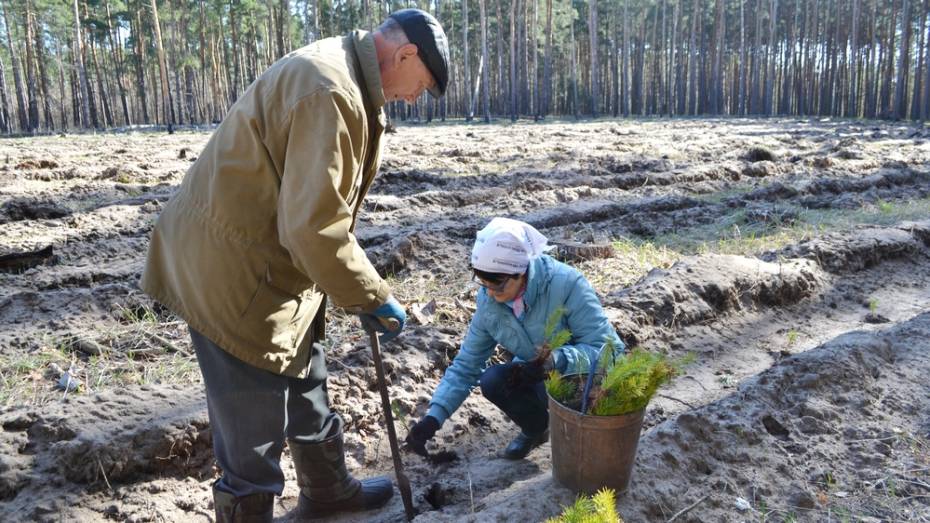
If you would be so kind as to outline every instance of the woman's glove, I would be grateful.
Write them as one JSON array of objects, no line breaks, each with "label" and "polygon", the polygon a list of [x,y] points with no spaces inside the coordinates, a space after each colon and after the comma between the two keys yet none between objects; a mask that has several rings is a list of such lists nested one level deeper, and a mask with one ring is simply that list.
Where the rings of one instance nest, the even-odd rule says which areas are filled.
[{"label": "woman's glove", "polygon": [[528,362],[516,362],[512,363],[508,384],[510,388],[515,389],[534,385],[544,380],[548,372],[545,361],[536,360],[532,360]]},{"label": "woman's glove", "polygon": [[438,420],[431,416],[427,415],[411,428],[405,441],[408,447],[416,453],[427,458],[429,454],[425,447],[427,442],[432,439],[440,427]]}]

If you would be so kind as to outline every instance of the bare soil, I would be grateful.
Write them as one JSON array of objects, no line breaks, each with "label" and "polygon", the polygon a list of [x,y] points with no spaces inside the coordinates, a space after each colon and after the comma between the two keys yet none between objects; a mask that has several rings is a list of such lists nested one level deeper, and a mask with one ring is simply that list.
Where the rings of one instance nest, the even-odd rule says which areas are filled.
[{"label": "bare soil", "polygon": [[[602,298],[607,313],[625,342],[677,357],[693,352],[697,359],[649,405],[630,489],[618,496],[618,510],[627,521],[930,521],[930,181],[928,132],[918,127],[870,122],[790,120],[603,120],[580,123],[403,126],[388,136],[384,163],[356,230],[373,263],[389,278],[413,318],[406,332],[383,350],[400,435],[425,412],[430,394],[457,350],[474,305],[466,258],[476,231],[493,216],[510,216],[532,223],[559,245],[557,253],[584,271]],[[183,322],[140,292],[137,284],[153,222],[210,135],[204,131],[171,134],[143,134],[62,136],[0,141],[0,505],[0,521],[211,521],[210,483],[217,477],[202,389]],[[405,454],[420,521],[540,521],[558,513],[575,495],[552,481],[548,443],[516,463],[497,457],[517,429],[476,390],[437,435],[434,451],[455,451],[458,459],[436,464]],[[328,342],[331,404],[346,419],[349,467],[359,476],[393,473],[370,353],[355,319],[333,309]],[[292,465],[285,455],[287,486],[275,509],[278,521],[289,521],[298,494]],[[335,521],[404,521],[402,502],[397,495],[384,510],[345,516]]]}]

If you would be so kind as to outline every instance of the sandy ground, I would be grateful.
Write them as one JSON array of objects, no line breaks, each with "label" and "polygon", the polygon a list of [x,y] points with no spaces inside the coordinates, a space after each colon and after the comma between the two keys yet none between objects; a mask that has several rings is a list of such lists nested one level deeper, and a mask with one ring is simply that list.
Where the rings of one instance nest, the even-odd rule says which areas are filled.
[{"label": "sandy ground", "polygon": [[[473,306],[474,288],[468,283],[467,254],[475,232],[493,216],[504,215],[530,221],[560,246],[558,252],[588,275],[624,341],[676,357],[692,352],[697,358],[648,408],[630,489],[618,496],[619,513],[628,521],[930,521],[930,215],[930,141],[922,128],[883,123],[794,120],[603,120],[581,123],[407,126],[388,136],[385,161],[358,225],[359,240],[412,314],[435,299],[435,311],[420,314],[398,341],[383,348],[400,437],[425,410],[429,396],[456,351]],[[137,284],[152,223],[209,137],[206,131],[36,138],[0,141],[0,468],[0,521],[204,521],[213,519],[209,485],[216,476],[203,394],[183,322],[139,292]],[[516,429],[476,391],[438,434],[434,449],[454,449],[459,460],[436,466],[410,453],[404,456],[420,521],[542,521],[575,498],[552,480],[549,443],[517,463],[496,457]],[[349,466],[358,476],[393,472],[370,353],[355,320],[334,309],[328,340],[331,402],[346,420]],[[399,495],[383,510],[334,519],[347,522],[405,520]],[[284,458],[287,486],[275,509],[278,520],[287,522],[298,492],[288,456]],[[79,387],[60,387],[70,377]]]}]

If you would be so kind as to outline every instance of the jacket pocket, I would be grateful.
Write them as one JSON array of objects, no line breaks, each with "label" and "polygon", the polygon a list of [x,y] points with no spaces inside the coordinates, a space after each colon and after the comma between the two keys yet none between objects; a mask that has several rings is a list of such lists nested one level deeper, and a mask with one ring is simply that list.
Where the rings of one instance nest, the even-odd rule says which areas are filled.
[{"label": "jacket pocket", "polygon": [[257,288],[251,300],[239,320],[239,331],[246,338],[262,344],[270,342],[283,350],[291,351],[295,348],[300,326],[302,298],[289,292],[279,288],[272,283],[270,272],[266,267],[265,276],[260,280]]}]

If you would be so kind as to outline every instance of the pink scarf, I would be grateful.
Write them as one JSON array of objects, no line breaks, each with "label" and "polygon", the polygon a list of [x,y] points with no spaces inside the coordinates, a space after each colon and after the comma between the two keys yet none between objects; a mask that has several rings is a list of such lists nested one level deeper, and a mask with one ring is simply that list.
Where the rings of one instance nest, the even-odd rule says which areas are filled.
[{"label": "pink scarf", "polygon": [[525,311],[525,305],[524,301],[523,296],[525,292],[525,286],[513,301],[509,303],[517,319],[521,319]]}]

